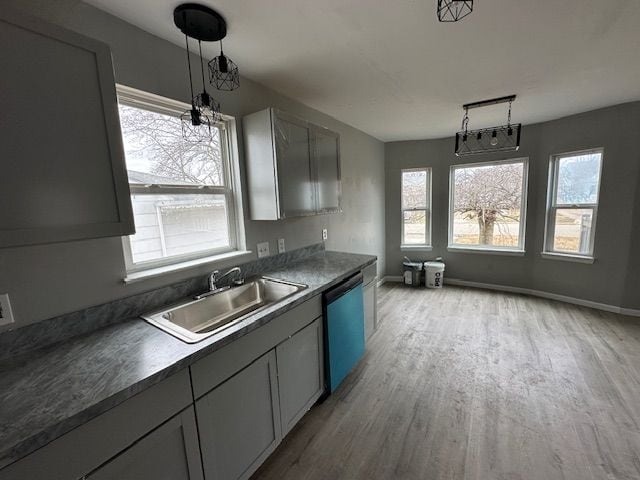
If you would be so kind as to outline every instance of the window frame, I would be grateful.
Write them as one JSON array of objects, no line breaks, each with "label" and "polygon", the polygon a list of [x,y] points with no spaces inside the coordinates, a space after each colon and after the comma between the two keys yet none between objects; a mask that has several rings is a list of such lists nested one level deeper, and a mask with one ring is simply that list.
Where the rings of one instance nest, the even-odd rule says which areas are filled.
[{"label": "window frame", "polygon": [[[235,118],[223,114],[215,126],[219,129],[222,154],[223,186],[197,185],[145,184],[129,184],[130,193],[129,198],[135,194],[139,195],[180,194],[191,195],[196,194],[223,195],[225,199],[229,245],[195,252],[139,262],[134,262],[132,252],[130,236],[122,236],[125,265],[127,274],[135,274],[164,267],[178,267],[182,264],[199,260],[214,261],[245,249],[244,229],[241,223],[243,217],[237,155],[237,147],[234,142],[235,126]],[[116,84],[116,90],[119,104],[172,116],[178,116],[191,107],[185,103],[122,85]]]},{"label": "window frame", "polygon": [[[417,167],[413,168],[400,169],[400,197],[401,223],[400,242],[401,250],[430,250],[432,247],[432,167]],[[426,172],[426,185],[427,189],[426,204],[424,207],[404,208],[403,204],[404,194],[403,174],[406,172]],[[404,243],[405,233],[404,213],[407,211],[425,211],[425,239],[426,243],[422,244],[408,244]]]},{"label": "window frame", "polygon": [[[585,263],[594,263],[595,235],[597,224],[603,166],[604,160],[604,147],[586,149],[555,154],[550,155],[547,194],[547,199],[545,217],[545,227],[542,256],[549,259],[572,260]],[[593,204],[556,204],[560,160],[564,158],[590,154],[600,154],[597,191],[597,202]],[[553,249],[555,230],[555,215],[558,209],[574,209],[579,210],[592,209],[592,226],[589,237],[589,250],[587,254]]]},{"label": "window frame", "polygon": [[[448,241],[447,250],[455,252],[485,253],[522,256],[526,251],[526,232],[528,197],[529,157],[518,157],[506,159],[450,165],[449,184],[448,235]],[[453,228],[455,197],[455,172],[457,169],[478,167],[495,166],[516,163],[523,163],[523,174],[521,190],[521,206],[519,232],[519,243],[517,247],[469,245],[453,243]]]}]

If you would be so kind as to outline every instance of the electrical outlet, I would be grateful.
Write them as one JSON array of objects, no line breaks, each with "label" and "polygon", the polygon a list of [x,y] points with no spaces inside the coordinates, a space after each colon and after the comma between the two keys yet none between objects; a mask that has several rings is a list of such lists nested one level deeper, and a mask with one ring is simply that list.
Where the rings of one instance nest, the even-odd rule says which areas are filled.
[{"label": "electrical outlet", "polygon": [[285,253],[285,240],[284,238],[280,238],[279,240],[278,238],[278,253],[283,254],[281,253]]},{"label": "electrical outlet", "polygon": [[8,293],[0,294],[0,325],[6,325],[14,322],[14,320]]},{"label": "electrical outlet", "polygon": [[322,237],[323,241],[326,241],[328,238],[328,231],[326,228],[322,230]]},{"label": "electrical outlet", "polygon": [[261,258],[269,256],[269,242],[263,242],[257,244],[257,248],[258,258]]}]

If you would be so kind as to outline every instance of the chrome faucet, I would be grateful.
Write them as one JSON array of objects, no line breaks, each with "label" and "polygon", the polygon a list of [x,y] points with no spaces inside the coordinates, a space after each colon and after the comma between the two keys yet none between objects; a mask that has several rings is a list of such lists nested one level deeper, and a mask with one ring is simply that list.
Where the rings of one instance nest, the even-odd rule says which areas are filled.
[{"label": "chrome faucet", "polygon": [[209,277],[209,290],[210,292],[218,290],[217,283],[224,278],[236,273],[238,278],[233,281],[234,285],[243,285],[244,281],[240,267],[235,267],[222,274],[217,270],[211,273]]}]

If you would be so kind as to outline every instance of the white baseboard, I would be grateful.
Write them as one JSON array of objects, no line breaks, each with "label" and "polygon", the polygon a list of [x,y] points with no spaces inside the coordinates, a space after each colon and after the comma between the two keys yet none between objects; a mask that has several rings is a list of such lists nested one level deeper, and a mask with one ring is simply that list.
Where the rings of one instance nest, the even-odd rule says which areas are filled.
[{"label": "white baseboard", "polygon": [[559,301],[609,312],[633,316],[640,317],[640,310],[626,308],[567,296],[548,292],[518,287],[490,284],[449,278],[445,277],[444,284],[469,287],[523,294]]}]

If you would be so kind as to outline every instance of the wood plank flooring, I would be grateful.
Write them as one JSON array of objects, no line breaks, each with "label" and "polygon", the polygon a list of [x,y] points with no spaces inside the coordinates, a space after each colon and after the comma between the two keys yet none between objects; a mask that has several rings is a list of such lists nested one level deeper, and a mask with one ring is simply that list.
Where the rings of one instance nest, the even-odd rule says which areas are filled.
[{"label": "wood plank flooring", "polygon": [[364,359],[335,393],[322,404],[314,406],[255,475],[254,479],[394,479],[553,480],[640,479],[640,320],[538,298],[448,286],[441,290],[415,290],[396,284],[379,289],[380,328],[371,339]]}]

